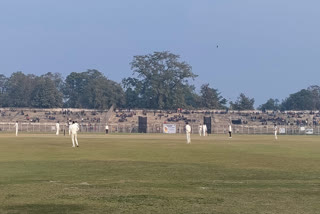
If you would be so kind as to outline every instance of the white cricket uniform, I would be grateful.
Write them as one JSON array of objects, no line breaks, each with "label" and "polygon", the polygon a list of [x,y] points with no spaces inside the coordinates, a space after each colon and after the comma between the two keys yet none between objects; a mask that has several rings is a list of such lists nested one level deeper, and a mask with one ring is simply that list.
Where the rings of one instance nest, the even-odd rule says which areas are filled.
[{"label": "white cricket uniform", "polygon": [[79,130],[79,126],[75,123],[76,124],[72,124],[70,127],[69,125],[69,129],[71,133],[72,142],[73,146],[71,147],[75,147],[75,142],[78,147],[77,133]]},{"label": "white cricket uniform", "polygon": [[278,139],[277,136],[278,127],[276,125],[274,128],[274,134],[276,141]]},{"label": "white cricket uniform", "polygon": [[191,131],[191,127],[188,123],[185,128],[186,128],[187,143],[188,144],[192,143],[191,142],[191,138],[190,135]]},{"label": "white cricket uniform", "polygon": [[19,126],[18,123],[15,123],[14,127],[16,128],[16,136],[18,136],[18,130]]},{"label": "white cricket uniform", "polygon": [[206,124],[204,124],[202,129],[203,133],[203,136],[206,136],[207,134],[207,128]]},{"label": "white cricket uniform", "polygon": [[69,124],[69,136],[71,133],[71,126],[73,125],[72,122],[67,123]]},{"label": "white cricket uniform", "polygon": [[199,129],[198,127],[199,131],[199,134],[201,137],[202,133],[202,125],[199,125]]},{"label": "white cricket uniform", "polygon": [[228,128],[229,134],[229,138],[232,138],[232,126],[230,124]]},{"label": "white cricket uniform", "polygon": [[60,125],[59,123],[56,123],[56,135],[59,135]]}]

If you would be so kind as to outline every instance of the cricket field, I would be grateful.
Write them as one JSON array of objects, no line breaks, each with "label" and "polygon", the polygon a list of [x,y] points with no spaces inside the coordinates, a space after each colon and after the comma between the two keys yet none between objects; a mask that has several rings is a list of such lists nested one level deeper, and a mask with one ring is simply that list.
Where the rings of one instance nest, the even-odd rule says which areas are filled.
[{"label": "cricket field", "polygon": [[208,137],[191,136],[192,143],[187,146],[185,135],[144,134],[78,135],[80,148],[72,148],[70,136],[56,136],[52,134],[31,134],[23,133],[16,137],[12,133],[0,134],[0,214],[33,213],[39,214],[56,213],[151,213],[171,214],[201,213],[224,214],[313,214],[320,213],[320,136],[280,136],[276,142],[272,135],[234,135],[231,140],[225,135],[212,135]]}]

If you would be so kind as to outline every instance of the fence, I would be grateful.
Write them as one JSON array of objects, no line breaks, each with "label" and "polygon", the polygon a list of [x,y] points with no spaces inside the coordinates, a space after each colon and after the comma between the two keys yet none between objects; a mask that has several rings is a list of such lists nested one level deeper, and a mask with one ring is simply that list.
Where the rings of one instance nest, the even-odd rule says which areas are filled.
[{"label": "fence", "polygon": [[[232,128],[234,134],[247,134],[251,135],[268,134],[274,134],[274,126],[265,126],[263,125],[259,126],[233,125]],[[44,133],[56,133],[56,128],[55,123],[19,123],[19,132]],[[138,133],[138,124],[131,124],[120,123],[116,124],[109,124],[109,133]],[[101,133],[105,132],[105,125],[101,123],[79,123],[80,132],[89,133]],[[297,135],[302,135],[307,133],[298,126],[278,126],[284,133],[280,133],[278,134]],[[147,133],[163,133],[163,123],[155,123],[153,124],[148,124]],[[213,134],[228,134],[228,125],[218,125],[214,124],[211,130]],[[0,132],[14,132],[15,130],[14,123],[6,122],[2,122],[0,125]],[[185,124],[176,124],[176,133],[181,134],[185,133]],[[314,135],[320,135],[320,126],[311,126],[309,127],[305,127],[305,130],[312,129]],[[199,134],[198,125],[194,124],[190,124],[192,128],[192,134]],[[68,126],[65,124],[60,124],[60,133],[68,132]]]}]

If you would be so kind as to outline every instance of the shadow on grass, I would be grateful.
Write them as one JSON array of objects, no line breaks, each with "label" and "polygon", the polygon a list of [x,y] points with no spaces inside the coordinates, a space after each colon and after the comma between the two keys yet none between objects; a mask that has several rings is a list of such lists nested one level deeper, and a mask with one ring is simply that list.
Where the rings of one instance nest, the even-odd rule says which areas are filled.
[{"label": "shadow on grass", "polygon": [[60,213],[58,214],[69,213],[79,213],[80,211],[84,211],[86,207],[82,205],[72,204],[25,204],[21,205],[7,206],[2,209],[7,213],[14,214],[26,213],[41,214]]}]

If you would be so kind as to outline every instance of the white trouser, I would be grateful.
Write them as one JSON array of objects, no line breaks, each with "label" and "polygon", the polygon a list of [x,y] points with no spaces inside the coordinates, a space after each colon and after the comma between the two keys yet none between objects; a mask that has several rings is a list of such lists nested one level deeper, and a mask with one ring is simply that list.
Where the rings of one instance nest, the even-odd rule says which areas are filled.
[{"label": "white trouser", "polygon": [[16,129],[16,136],[18,136],[18,129]]},{"label": "white trouser", "polygon": [[75,141],[77,146],[78,146],[77,135],[77,133],[73,134],[72,132],[72,135],[71,135],[73,147],[75,147]]},{"label": "white trouser", "polygon": [[71,131],[69,126],[69,135],[71,135]]},{"label": "white trouser", "polygon": [[203,130],[203,136],[206,136],[206,130]]},{"label": "white trouser", "polygon": [[191,143],[190,132],[186,132],[187,140],[187,144],[190,144]]},{"label": "white trouser", "polygon": [[277,138],[277,131],[274,132],[275,138],[276,140]]},{"label": "white trouser", "polygon": [[59,135],[59,129],[57,129],[56,134],[57,135]]},{"label": "white trouser", "polygon": [[202,130],[200,128],[199,130],[199,134],[201,137],[202,133]]}]

